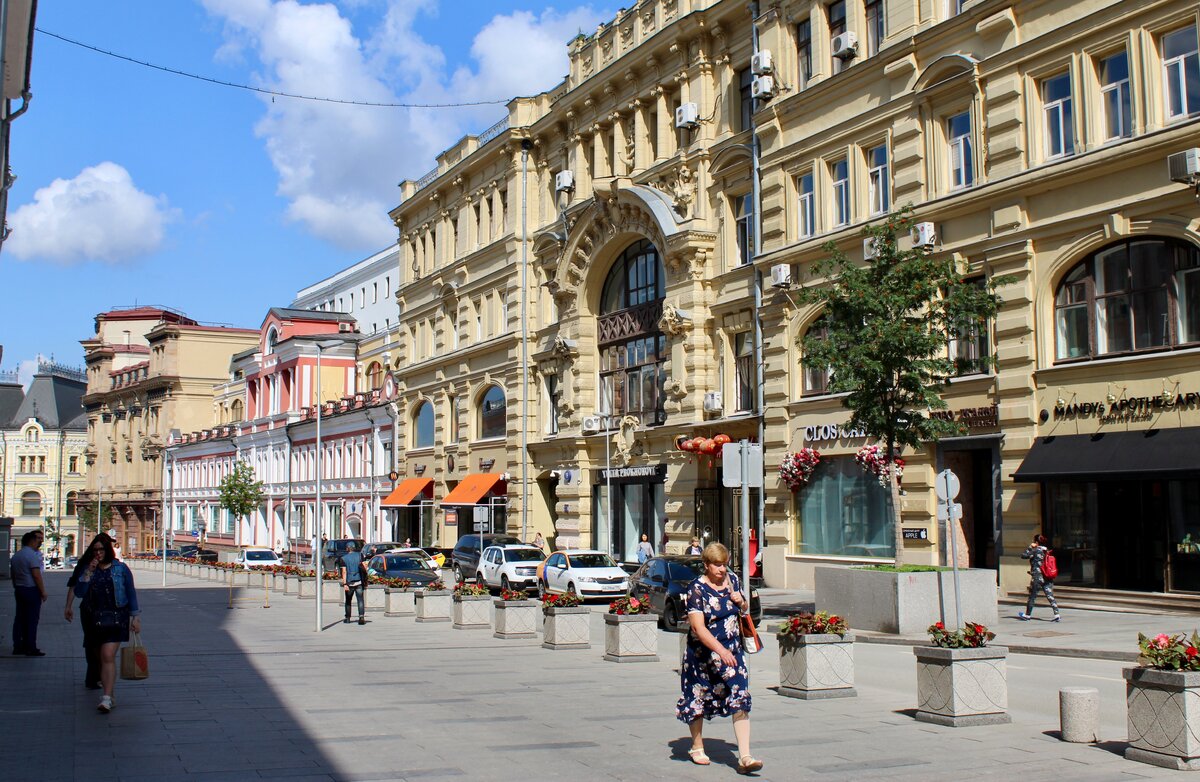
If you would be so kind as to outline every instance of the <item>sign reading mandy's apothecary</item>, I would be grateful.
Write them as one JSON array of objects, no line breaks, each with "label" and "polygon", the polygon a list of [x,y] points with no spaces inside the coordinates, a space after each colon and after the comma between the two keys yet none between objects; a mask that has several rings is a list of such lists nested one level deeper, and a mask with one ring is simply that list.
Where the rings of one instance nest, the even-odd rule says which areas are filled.
[{"label": "sign reading mandy's apothecary", "polygon": [[639,481],[652,482],[665,481],[667,474],[667,465],[663,464],[652,465],[601,469],[595,472],[598,484],[610,481]]}]

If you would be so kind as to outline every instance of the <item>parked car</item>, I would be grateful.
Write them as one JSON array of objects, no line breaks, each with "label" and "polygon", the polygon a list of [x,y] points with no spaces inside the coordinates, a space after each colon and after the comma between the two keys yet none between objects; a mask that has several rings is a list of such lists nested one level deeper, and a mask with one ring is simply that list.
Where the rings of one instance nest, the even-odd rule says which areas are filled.
[{"label": "parked car", "polygon": [[520,540],[510,535],[498,534],[469,534],[461,537],[452,552],[452,566],[455,582],[463,582],[467,576],[474,577],[478,570],[481,551],[488,546],[499,545],[522,544]]},{"label": "parked car", "polygon": [[368,576],[395,578],[405,578],[411,580],[415,586],[423,586],[439,579],[439,572],[432,568],[429,560],[422,552],[409,549],[398,552],[390,552],[374,556],[368,563]]},{"label": "parked car", "polygon": [[348,551],[349,544],[353,542],[357,551],[362,551],[365,544],[364,540],[360,539],[335,539],[325,541],[322,550],[322,568],[327,571],[333,569],[338,566],[338,561],[342,555]]},{"label": "parked car", "polygon": [[219,558],[218,554],[215,550],[205,549],[200,549],[195,546],[185,546],[180,548],[180,556],[187,558],[194,558],[203,563],[213,563],[217,562]]},{"label": "parked car", "polygon": [[554,552],[538,566],[538,583],[539,595],[572,592],[584,598],[595,597],[620,597],[628,591],[629,576],[608,554],[597,550],[571,550]]},{"label": "parked car", "polygon": [[449,560],[453,549],[449,549],[434,547],[423,547],[422,550],[426,552],[436,564],[438,568],[444,567],[447,560]]},{"label": "parked car", "polygon": [[389,541],[391,542],[378,542],[366,544],[361,550],[364,560],[368,560],[375,555],[394,549],[406,548],[404,542]]},{"label": "parked car", "polygon": [[[167,558],[173,558],[183,556],[182,551],[178,549],[167,548],[166,553]],[[156,558],[162,558],[163,554],[163,549],[158,549],[153,552],[152,556]]]},{"label": "parked car", "polygon": [[440,572],[440,567],[436,558],[430,555],[425,549],[416,547],[400,547],[390,549],[384,552],[376,552],[378,553],[401,554],[409,555],[424,558],[435,572]]},{"label": "parked car", "polygon": [[536,590],[536,579],[537,565],[547,557],[543,551],[533,546],[521,545],[490,546],[484,550],[476,575],[476,582],[490,588]]},{"label": "parked car", "polygon": [[[687,612],[684,604],[686,591],[690,583],[704,572],[702,559],[698,556],[674,555],[654,556],[642,564],[629,580],[629,594],[648,603],[651,611],[660,617],[660,623],[665,629],[683,631],[687,624]],[[751,588],[751,616],[757,624],[761,621],[762,610],[758,589]]]},{"label": "parked car", "polygon": [[248,570],[283,565],[282,559],[272,550],[264,548],[249,548],[239,552],[235,560],[236,564]]}]

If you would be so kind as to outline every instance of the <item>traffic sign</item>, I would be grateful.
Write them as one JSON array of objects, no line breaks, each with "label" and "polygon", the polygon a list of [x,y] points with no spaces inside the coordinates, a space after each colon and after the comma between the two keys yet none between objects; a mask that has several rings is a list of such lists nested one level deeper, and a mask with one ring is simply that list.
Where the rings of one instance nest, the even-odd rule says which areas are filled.
[{"label": "traffic sign", "polygon": [[935,491],[937,498],[944,503],[957,497],[960,492],[961,487],[959,478],[951,469],[945,469],[938,474],[935,483]]},{"label": "traffic sign", "polygon": [[193,530],[192,529],[191,534],[193,538],[199,538],[200,534],[198,530]]},{"label": "traffic sign", "polygon": [[945,503],[939,503],[937,507],[937,519],[940,521],[946,521],[948,518],[954,520],[962,518],[963,514],[962,504],[956,503],[949,504]]},{"label": "traffic sign", "polygon": [[761,444],[745,442],[747,450],[747,475],[741,476],[741,450],[744,442],[733,442],[724,444],[722,448],[723,475],[723,486],[730,488],[739,488],[744,485],[749,488],[763,488],[763,454]]}]

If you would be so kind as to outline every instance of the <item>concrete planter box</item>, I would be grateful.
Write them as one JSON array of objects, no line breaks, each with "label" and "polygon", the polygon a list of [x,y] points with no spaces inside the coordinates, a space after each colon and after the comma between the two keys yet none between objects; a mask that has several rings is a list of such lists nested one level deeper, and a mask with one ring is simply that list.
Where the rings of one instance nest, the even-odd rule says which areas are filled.
[{"label": "concrete planter box", "polygon": [[415,594],[416,622],[449,622],[451,617],[451,590],[430,591],[422,590]]},{"label": "concrete planter box", "polygon": [[604,614],[605,632],[605,652],[604,657],[606,661],[622,663],[633,662],[651,662],[658,661],[658,616],[648,613],[633,615]]},{"label": "concrete planter box", "polygon": [[185,569],[184,576],[195,577],[197,574],[197,570],[199,566],[195,564],[189,563],[185,565]]},{"label": "concrete planter box", "polygon": [[283,575],[283,593],[286,595],[297,595],[299,588],[300,576],[290,575]]},{"label": "concrete planter box", "polygon": [[271,575],[271,590],[280,593],[285,592],[285,577],[283,573],[277,572],[273,572]]},{"label": "concrete planter box", "polygon": [[384,594],[384,610],[385,616],[404,616],[416,614],[415,599],[416,592],[409,589],[387,587],[382,590]]},{"label": "concrete planter box", "polygon": [[270,587],[272,580],[272,574],[266,571],[260,570],[250,570],[245,572],[245,586],[252,589],[261,590],[265,590]]},{"label": "concrete planter box", "polygon": [[543,648],[559,650],[570,649],[590,649],[590,609],[585,606],[544,609],[543,640]]},{"label": "concrete planter box", "polygon": [[[855,629],[910,635],[923,635],[931,624],[941,620],[949,626],[956,620],[952,571],[901,573],[819,565],[815,570],[815,610],[853,617]],[[996,574],[993,570],[967,569],[959,570],[963,617],[987,625],[994,625],[998,620]]]},{"label": "concrete planter box", "polygon": [[367,612],[384,612],[386,607],[384,589],[379,584],[374,585],[367,585],[364,590],[365,607]]},{"label": "concrete planter box", "polygon": [[[346,593],[339,580],[335,580],[323,579],[322,600],[326,603],[335,603],[344,605]],[[356,600],[351,604],[356,607]]]},{"label": "concrete planter box", "polygon": [[1148,668],[1125,668],[1122,673],[1126,683],[1127,722],[1129,745],[1124,753],[1127,759],[1178,770],[1200,770],[1200,672],[1165,671]]},{"label": "concrete planter box", "polygon": [[1007,714],[1006,647],[950,649],[937,647],[916,647],[918,710],[915,716],[917,720],[952,727],[962,727],[1008,723],[1012,721]]},{"label": "concrete planter box", "polygon": [[300,577],[298,580],[298,588],[297,593],[300,599],[312,599],[315,597],[316,581],[314,577]]},{"label": "concrete planter box", "polygon": [[453,596],[452,616],[454,629],[491,629],[491,621],[489,608],[492,599],[489,595],[471,596]]},{"label": "concrete planter box", "polygon": [[857,696],[854,686],[854,636],[850,632],[845,635],[829,634],[811,634],[780,638],[780,695],[803,699],[822,699]]},{"label": "concrete planter box", "polygon": [[495,608],[495,628],[494,637],[504,639],[524,639],[537,637],[537,622],[540,603],[535,600],[518,600],[512,601],[494,600],[493,604]]}]

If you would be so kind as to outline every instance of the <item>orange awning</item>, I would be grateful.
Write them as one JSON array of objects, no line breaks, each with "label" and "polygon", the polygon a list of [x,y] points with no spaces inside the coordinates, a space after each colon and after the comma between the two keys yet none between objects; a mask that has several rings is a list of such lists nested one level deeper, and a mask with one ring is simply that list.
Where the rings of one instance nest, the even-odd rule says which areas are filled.
[{"label": "orange awning", "polygon": [[441,505],[471,505],[478,504],[481,499],[499,485],[505,483],[502,473],[481,473],[479,474],[470,474],[451,491],[442,501]]},{"label": "orange awning", "polygon": [[419,496],[432,497],[433,480],[429,478],[410,478],[399,483],[396,487],[381,503],[381,507],[395,507],[408,506]]}]

